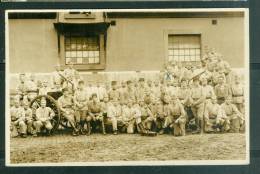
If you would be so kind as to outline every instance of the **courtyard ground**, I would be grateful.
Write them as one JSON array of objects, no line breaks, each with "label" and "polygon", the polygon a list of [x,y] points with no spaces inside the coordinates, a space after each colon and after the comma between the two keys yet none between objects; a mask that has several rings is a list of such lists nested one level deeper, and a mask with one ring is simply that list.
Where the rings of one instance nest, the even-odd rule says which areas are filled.
[{"label": "courtyard ground", "polygon": [[56,135],[49,137],[38,137],[16,138],[11,138],[10,157],[12,163],[42,163],[46,162],[50,163],[61,162],[86,162],[109,161],[136,161],[143,160],[147,161],[164,160],[244,160],[246,156],[246,149],[245,134],[239,134],[228,133],[226,134],[215,134],[189,135],[182,137],[174,137],[171,135],[160,135],[153,137],[142,136],[137,134],[131,135],[123,134],[115,135],[107,134],[109,135],[94,134],[90,136],[80,136],[76,137],[66,134]]}]

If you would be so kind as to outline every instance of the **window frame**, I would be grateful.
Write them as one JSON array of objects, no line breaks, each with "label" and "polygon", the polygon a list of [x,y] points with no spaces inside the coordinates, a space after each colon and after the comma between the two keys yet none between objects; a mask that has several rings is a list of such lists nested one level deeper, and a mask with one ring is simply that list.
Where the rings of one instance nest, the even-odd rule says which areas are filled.
[{"label": "window frame", "polygon": [[[80,71],[102,70],[106,69],[105,68],[106,62],[106,53],[105,40],[106,34],[101,33],[96,35],[100,36],[99,37],[99,49],[100,47],[99,56],[100,56],[99,59],[100,62],[95,64],[76,64],[75,63],[74,68]],[[65,35],[61,34],[58,38],[61,44],[60,43],[60,48],[59,57],[60,57],[59,61],[61,66],[65,68],[68,67],[68,66],[65,61],[66,61],[65,48]],[[85,37],[83,36],[87,34],[83,34],[85,33],[80,34],[80,33],[75,34],[71,33],[71,35],[74,35],[78,37],[80,36]]]},{"label": "window frame", "polygon": [[[172,35],[189,35],[193,36],[196,35],[200,36],[200,60],[202,59],[203,51],[203,35],[201,31],[189,30],[185,30],[179,31],[181,30],[177,30],[167,29],[169,30],[164,30],[164,38],[165,52],[164,50],[165,56],[165,63],[169,62],[169,56],[168,52],[169,44],[169,36]],[[197,63],[195,64],[202,62],[200,61],[183,61],[180,63],[184,64],[189,63]]]}]

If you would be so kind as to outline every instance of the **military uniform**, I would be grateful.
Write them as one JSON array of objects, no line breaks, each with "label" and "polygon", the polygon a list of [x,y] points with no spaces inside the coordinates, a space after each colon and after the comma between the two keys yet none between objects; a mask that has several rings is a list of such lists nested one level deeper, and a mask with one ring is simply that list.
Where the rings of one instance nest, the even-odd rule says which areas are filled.
[{"label": "military uniform", "polygon": [[218,102],[218,104],[220,104],[224,103],[225,99],[229,96],[231,95],[230,86],[226,84],[219,84],[215,86],[215,94],[217,98]]},{"label": "military uniform", "polygon": [[239,83],[240,84],[233,84],[231,87],[231,91],[233,99],[233,103],[237,106],[238,110],[242,113],[245,113],[244,108],[244,87],[243,85]]},{"label": "military uniform", "polygon": [[[106,134],[104,122],[104,119],[102,109],[102,104],[99,102],[90,101],[88,105],[88,112],[87,121],[89,126],[90,121],[93,121],[95,124],[95,125],[92,126],[96,126],[96,123],[97,124],[101,124],[102,128],[103,135],[104,134]],[[89,129],[89,134],[90,132],[90,127]]]},{"label": "military uniform", "polygon": [[33,135],[34,133],[33,122],[34,122],[32,114],[32,109],[28,107],[29,108],[24,108],[25,118],[25,122],[27,126],[27,131],[28,133]]},{"label": "military uniform", "polygon": [[51,131],[53,127],[50,121],[55,115],[54,111],[49,107],[39,107],[36,111],[36,121],[34,123],[35,129],[36,127],[36,132],[39,133],[41,132],[41,128],[43,127],[47,129],[49,131]]},{"label": "military uniform", "polygon": [[173,126],[174,134],[176,136],[181,136],[185,135],[185,130],[186,118],[186,114],[183,107],[180,103],[176,102],[175,104],[169,104],[166,110],[166,114],[167,114],[163,128],[166,128],[171,125]]},{"label": "military uniform", "polygon": [[120,97],[120,94],[119,89],[118,91],[116,84],[117,86],[117,82],[116,81],[112,81],[111,83],[112,87],[112,89],[108,92],[109,100],[118,101],[119,101]]},{"label": "military uniform", "polygon": [[84,123],[85,125],[87,117],[88,103],[88,95],[87,95],[85,90],[83,89],[77,89],[74,94],[75,111],[75,113],[76,123],[80,123],[79,124],[83,130],[84,127]]},{"label": "military uniform", "polygon": [[[223,112],[224,110],[223,114],[225,114],[226,119],[227,117],[227,122],[230,123],[230,131],[235,132],[239,132],[240,128],[244,121],[243,115],[240,113],[236,106],[237,105],[231,104],[233,103],[227,104],[226,102],[221,105]],[[229,129],[228,124],[225,130],[228,131]]]},{"label": "military uniform", "polygon": [[112,126],[114,134],[117,134],[118,129],[117,126],[117,121],[118,111],[116,107],[115,107],[113,103],[109,103],[107,109],[107,117],[106,124],[112,124]]},{"label": "military uniform", "polygon": [[135,122],[132,112],[132,108],[131,108],[127,106],[128,107],[124,107],[122,110],[122,113],[123,121],[125,124],[126,128],[126,132],[130,134],[134,133],[134,122]]},{"label": "military uniform", "polygon": [[58,104],[61,110],[62,116],[69,122],[72,127],[74,131],[73,134],[78,131],[76,127],[76,122],[74,106],[74,101],[72,97],[70,96],[65,97],[64,95],[62,96],[58,99]]},{"label": "military uniform", "polygon": [[203,88],[199,85],[197,86],[193,86],[193,88],[191,90],[190,100],[188,100],[192,103],[191,108],[192,112],[195,117],[196,124],[198,129],[203,132],[204,131],[203,128],[204,127],[203,124],[204,123],[203,120],[205,104],[205,97],[206,99],[205,91],[203,91]]},{"label": "military uniform", "polygon": [[24,135],[26,135],[27,129],[27,127],[25,121],[25,114],[24,109],[20,106],[18,107],[15,106],[11,107],[10,111],[11,119],[12,123],[11,121],[11,130],[14,137],[18,135],[19,134],[23,136]]},{"label": "military uniform", "polygon": [[211,101],[206,104],[204,116],[205,124],[205,131],[208,132],[217,131],[216,127],[217,128],[221,128],[223,127],[225,129],[227,122],[226,118],[223,113],[222,109],[220,105],[216,103],[212,103]]}]

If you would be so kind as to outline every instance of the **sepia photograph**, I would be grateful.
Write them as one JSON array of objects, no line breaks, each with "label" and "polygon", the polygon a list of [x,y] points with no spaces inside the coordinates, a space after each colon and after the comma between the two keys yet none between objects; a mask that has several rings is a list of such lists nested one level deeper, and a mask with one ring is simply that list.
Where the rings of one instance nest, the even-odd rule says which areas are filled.
[{"label": "sepia photograph", "polygon": [[6,145],[6,166],[104,166],[159,165],[232,165],[249,164],[249,52],[248,9],[206,9],[148,9],[128,10],[124,9],[48,10],[6,10],[6,111],[5,115]]}]

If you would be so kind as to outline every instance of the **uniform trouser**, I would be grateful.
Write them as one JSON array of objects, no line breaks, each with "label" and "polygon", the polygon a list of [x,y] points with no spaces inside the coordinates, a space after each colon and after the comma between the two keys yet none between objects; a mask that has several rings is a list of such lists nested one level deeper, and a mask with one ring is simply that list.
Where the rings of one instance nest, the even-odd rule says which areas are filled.
[{"label": "uniform trouser", "polygon": [[101,124],[103,133],[105,133],[105,132],[104,117],[100,114],[97,114],[93,115],[88,115],[86,120],[87,120],[89,132],[90,130],[90,123],[91,121],[97,124]]},{"label": "uniform trouser", "polygon": [[144,125],[147,130],[151,130],[152,128],[153,123],[155,122],[155,118],[151,116],[148,117],[143,121]]},{"label": "uniform trouser", "polygon": [[230,130],[233,132],[238,133],[240,129],[241,125],[241,120],[242,122],[241,118],[240,118],[236,115],[231,115],[233,116],[229,116],[230,126]]},{"label": "uniform trouser", "polygon": [[191,107],[192,112],[195,118],[196,124],[198,127],[198,129],[202,129],[200,130],[204,131],[203,125],[204,125],[203,119],[204,115],[204,108],[205,110],[204,105],[204,103],[201,103],[201,104],[194,106]]},{"label": "uniform trouser", "polygon": [[158,130],[162,129],[165,121],[165,117],[157,117],[155,123],[156,123],[156,127]]},{"label": "uniform trouser", "polygon": [[19,121],[15,123],[14,122],[14,126],[19,129],[18,130],[17,132],[21,134],[26,134],[27,132],[27,127],[24,121]]},{"label": "uniform trouser", "polygon": [[70,124],[73,128],[75,131],[76,127],[76,120],[75,113],[73,109],[68,108],[68,109],[65,110],[69,113],[67,113],[63,112],[62,115]]},{"label": "uniform trouser", "polygon": [[45,128],[50,131],[53,127],[50,121],[49,120],[45,121],[43,121],[37,120],[39,121],[35,121],[34,124],[35,128],[37,133],[40,133],[42,128]]},{"label": "uniform trouser", "polygon": [[26,121],[27,127],[27,132],[30,134],[34,134],[33,120],[32,122],[32,120],[28,120]]},{"label": "uniform trouser", "polygon": [[114,117],[110,117],[106,119],[106,124],[111,125],[112,125],[113,131],[117,131],[118,130],[117,127],[117,119]]},{"label": "uniform trouser", "polygon": [[171,125],[173,126],[174,134],[175,136],[184,135],[185,135],[185,128],[186,120],[185,116],[168,116],[167,118],[166,116],[165,122],[163,128],[166,128]]}]

